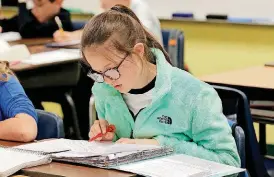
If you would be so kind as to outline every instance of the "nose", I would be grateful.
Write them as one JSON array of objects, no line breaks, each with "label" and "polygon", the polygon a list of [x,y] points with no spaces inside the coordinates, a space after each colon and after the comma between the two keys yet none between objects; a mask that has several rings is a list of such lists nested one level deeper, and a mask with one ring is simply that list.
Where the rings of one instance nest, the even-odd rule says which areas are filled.
[{"label": "nose", "polygon": [[116,83],[117,80],[113,80],[109,78],[105,77],[104,79],[105,83],[107,83],[109,85],[113,86],[113,87],[119,84]]},{"label": "nose", "polygon": [[107,77],[104,77],[104,79],[105,83],[106,83],[113,86],[113,80]]}]

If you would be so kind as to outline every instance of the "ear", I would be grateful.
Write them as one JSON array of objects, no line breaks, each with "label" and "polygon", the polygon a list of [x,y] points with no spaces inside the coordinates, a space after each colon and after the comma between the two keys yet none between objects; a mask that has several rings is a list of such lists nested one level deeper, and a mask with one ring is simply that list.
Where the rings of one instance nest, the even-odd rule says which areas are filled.
[{"label": "ear", "polygon": [[141,57],[145,56],[144,55],[144,51],[145,53],[144,49],[145,51],[144,44],[142,43],[138,43],[134,46],[133,51]]}]

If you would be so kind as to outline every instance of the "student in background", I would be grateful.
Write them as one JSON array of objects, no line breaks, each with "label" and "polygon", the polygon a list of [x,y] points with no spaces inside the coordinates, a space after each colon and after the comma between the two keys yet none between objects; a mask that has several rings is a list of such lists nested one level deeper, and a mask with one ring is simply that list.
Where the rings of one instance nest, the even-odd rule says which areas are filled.
[{"label": "student in background", "polygon": [[74,30],[72,24],[70,17],[70,13],[66,10],[61,8],[63,0],[33,0],[34,6],[31,10],[28,10],[26,6],[26,0],[19,0],[18,9],[19,7],[19,14],[15,16],[10,19],[4,19],[0,20],[0,25],[2,28],[2,32],[14,31],[19,32],[23,38],[44,37],[52,37],[54,32],[59,29],[54,19],[55,16],[58,16],[62,22],[64,30],[70,31]]},{"label": "student in background", "polygon": [[38,120],[36,112],[33,105],[26,95],[22,87],[17,79],[9,68],[7,62],[0,61],[0,139],[5,140],[19,141],[23,142],[27,142],[31,141],[35,139],[37,135],[37,122]]},{"label": "student in background", "polygon": [[[101,5],[102,9],[107,10],[108,10],[112,7],[117,4],[120,4],[130,8],[137,16],[150,33],[153,34],[160,43],[162,43],[162,35],[161,30],[160,23],[157,17],[153,14],[152,10],[144,0],[101,0]],[[55,32],[54,37],[55,41],[59,42],[71,40],[75,40],[80,39],[82,34],[82,30],[77,30],[79,31],[60,33],[59,31]]]},{"label": "student in background", "polygon": [[[221,163],[238,167],[240,166],[240,160],[232,133],[226,118],[223,114],[221,101],[216,92],[211,86],[195,78],[187,72],[171,66],[169,57],[162,47],[153,36],[144,29],[136,15],[129,8],[122,6],[115,6],[109,10],[91,19],[84,29],[81,44],[81,48],[83,55],[83,62],[89,71],[87,75],[96,81],[92,90],[94,95],[96,108],[99,119],[92,125],[89,136],[92,138],[101,133],[104,135],[96,140],[114,141],[127,144],[145,144],[167,146],[172,147],[176,153],[181,153]],[[107,127],[111,124],[116,125],[116,132],[106,132]]]}]

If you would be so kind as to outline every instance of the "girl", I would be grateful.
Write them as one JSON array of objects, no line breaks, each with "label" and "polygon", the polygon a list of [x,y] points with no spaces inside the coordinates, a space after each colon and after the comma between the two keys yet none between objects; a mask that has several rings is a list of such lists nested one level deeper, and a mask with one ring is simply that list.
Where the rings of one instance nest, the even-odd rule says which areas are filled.
[{"label": "girl", "polygon": [[23,142],[27,142],[31,141],[35,139],[37,134],[37,116],[34,108],[31,102],[27,97],[22,87],[8,66],[8,62],[0,61],[0,139],[5,140],[19,141]]},{"label": "girl", "polygon": [[[161,46],[144,28],[134,13],[126,7],[122,6],[115,6],[109,10],[91,19],[84,29],[81,45],[85,65],[89,68],[88,76],[96,81],[92,89],[95,99],[96,109],[98,114],[99,120],[92,125],[89,135],[91,138],[102,132],[104,136],[96,140],[115,141],[119,143],[142,144],[149,144],[173,147],[176,152],[239,167],[240,161],[232,134],[226,119],[222,112],[221,102],[217,94],[212,87],[205,83],[200,81],[184,71],[171,66],[169,60],[168,56]],[[112,133],[106,133],[106,127],[113,123],[116,127],[116,132]]]}]

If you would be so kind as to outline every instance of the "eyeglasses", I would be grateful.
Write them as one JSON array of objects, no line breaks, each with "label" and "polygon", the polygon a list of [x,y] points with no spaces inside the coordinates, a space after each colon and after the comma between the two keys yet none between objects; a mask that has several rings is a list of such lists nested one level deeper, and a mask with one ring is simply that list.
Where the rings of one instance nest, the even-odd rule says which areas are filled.
[{"label": "eyeglasses", "polygon": [[106,77],[112,80],[117,80],[121,77],[120,76],[119,68],[128,56],[130,54],[127,54],[117,66],[113,68],[111,68],[107,70],[102,73],[97,72],[91,69],[90,70],[87,75],[89,77],[95,81],[95,82],[102,83],[105,81],[104,77]]}]

